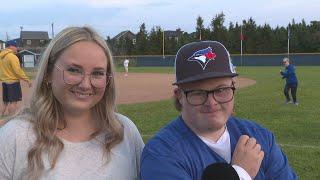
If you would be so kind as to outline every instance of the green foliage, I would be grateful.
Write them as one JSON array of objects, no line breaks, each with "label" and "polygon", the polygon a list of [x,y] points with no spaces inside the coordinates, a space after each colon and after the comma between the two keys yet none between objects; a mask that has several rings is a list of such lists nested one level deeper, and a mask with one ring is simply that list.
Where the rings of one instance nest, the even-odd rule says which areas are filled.
[{"label": "green foliage", "polygon": [[202,33],[204,32],[202,32],[204,28],[203,22],[203,18],[199,16],[198,15],[196,22],[197,20],[196,24],[196,28],[195,37],[197,39],[202,39],[202,35],[203,37]]},{"label": "green foliage", "polygon": [[[296,71],[299,79],[299,85],[297,94],[299,106],[285,104],[285,99],[283,93],[284,80],[282,80],[279,74],[279,69],[276,67],[238,67],[237,69],[241,77],[246,77],[256,80],[256,84],[236,91],[236,101],[235,106],[236,116],[256,121],[270,130],[275,134],[277,141],[287,155],[291,165],[299,176],[299,179],[320,179],[320,130],[320,125],[319,120],[320,110],[318,105],[320,94],[320,84],[317,79],[320,75],[320,67],[306,67],[298,66]],[[179,113],[174,108],[172,100],[165,100],[163,101],[130,105],[119,105],[119,111],[132,119],[136,124],[142,135],[144,140],[146,141],[168,122],[176,117]],[[172,73],[172,68],[133,68],[132,71],[139,72],[168,72]]]},{"label": "green foliage", "polygon": [[162,45],[163,40],[162,35],[163,33],[160,27],[158,25],[155,29],[154,26],[151,30],[149,37],[149,51],[151,51],[147,54],[156,55],[162,54]]},{"label": "green foliage", "polygon": [[[314,53],[320,51],[320,25],[319,21],[311,21],[309,25],[302,19],[301,23],[297,23],[293,20],[288,26],[271,28],[269,24],[257,25],[255,21],[251,16],[248,20],[244,20],[238,24],[238,22],[230,22],[228,27],[225,26],[225,14],[222,12],[215,15],[206,26],[202,17],[198,16],[195,23],[195,31],[190,33],[184,32],[178,37],[174,38],[165,37],[164,45],[165,47],[165,54],[175,54],[180,47],[190,42],[201,40],[213,40],[218,41],[225,45],[230,52],[233,53],[239,54],[241,50],[240,40],[241,28],[244,36],[243,45],[243,54],[273,54],[286,53],[287,51],[288,35],[288,28],[290,31],[290,53]],[[152,27],[150,33],[147,32],[145,22],[140,27],[140,29],[136,36],[137,43],[133,45],[131,40],[123,40],[117,43],[110,43],[114,55],[158,55],[162,54],[162,45],[163,41],[162,34],[163,29],[159,26]],[[184,30],[177,29],[176,32]],[[111,42],[112,40],[107,41]]]},{"label": "green foliage", "polygon": [[140,29],[136,36],[137,40],[136,47],[136,53],[138,54],[142,54],[146,52],[149,52],[147,51],[148,47],[147,48],[148,40],[148,34],[146,28],[145,23],[142,23],[140,27]]}]

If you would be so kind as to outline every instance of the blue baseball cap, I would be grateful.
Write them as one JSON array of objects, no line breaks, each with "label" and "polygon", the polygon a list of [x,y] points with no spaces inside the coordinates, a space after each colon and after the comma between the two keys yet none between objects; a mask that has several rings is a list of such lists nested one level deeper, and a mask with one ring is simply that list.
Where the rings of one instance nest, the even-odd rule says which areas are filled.
[{"label": "blue baseball cap", "polygon": [[6,42],[6,46],[9,47],[9,46],[13,46],[17,47],[17,40],[10,40]]},{"label": "blue baseball cap", "polygon": [[203,41],[199,42],[194,42],[184,45],[177,53],[175,61],[176,82],[172,85],[177,85],[211,78],[228,77],[233,77],[238,75],[236,72],[231,60],[230,55],[224,45],[219,42],[215,41]]}]

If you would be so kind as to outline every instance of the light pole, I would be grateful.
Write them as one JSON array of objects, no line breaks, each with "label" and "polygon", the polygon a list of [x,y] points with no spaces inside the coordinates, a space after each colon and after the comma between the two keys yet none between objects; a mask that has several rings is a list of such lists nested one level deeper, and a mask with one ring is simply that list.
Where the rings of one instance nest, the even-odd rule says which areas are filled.
[{"label": "light pole", "polygon": [[287,29],[288,33],[287,31],[288,35],[287,46],[287,55],[289,59],[290,49],[290,24],[289,24]]},{"label": "light pole", "polygon": [[165,51],[164,53],[165,49],[164,43],[165,41],[164,30],[163,28],[162,39],[162,51],[163,59],[165,59],[165,54],[164,56]]},{"label": "light pole", "polygon": [[243,37],[242,26],[241,24],[241,28],[240,32],[241,30],[240,34],[241,32],[240,36],[241,44],[240,43],[241,47],[241,62],[240,63],[242,67],[243,65]]},{"label": "light pole", "polygon": [[20,44],[19,42],[20,46],[23,46],[22,36],[23,26],[20,26]]},{"label": "light pole", "polygon": [[52,34],[52,38],[54,38],[54,23],[51,24]]}]

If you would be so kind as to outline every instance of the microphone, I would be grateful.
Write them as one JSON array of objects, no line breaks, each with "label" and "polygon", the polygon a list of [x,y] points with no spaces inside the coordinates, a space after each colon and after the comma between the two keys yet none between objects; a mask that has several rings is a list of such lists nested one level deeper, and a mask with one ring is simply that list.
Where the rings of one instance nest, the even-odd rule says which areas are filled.
[{"label": "microphone", "polygon": [[202,180],[240,180],[240,179],[237,173],[233,167],[230,164],[226,163],[213,163],[215,164],[208,165],[203,172],[202,176]]}]

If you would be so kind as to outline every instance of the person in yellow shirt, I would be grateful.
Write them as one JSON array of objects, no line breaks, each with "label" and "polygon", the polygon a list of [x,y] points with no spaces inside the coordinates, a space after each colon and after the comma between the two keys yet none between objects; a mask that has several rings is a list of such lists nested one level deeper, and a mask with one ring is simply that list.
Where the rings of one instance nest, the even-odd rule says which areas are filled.
[{"label": "person in yellow shirt", "polygon": [[17,43],[15,40],[11,40],[6,42],[7,48],[0,52],[0,81],[2,81],[3,95],[3,108],[0,113],[1,117],[3,115],[12,115],[17,109],[17,103],[22,100],[22,93],[21,89],[20,80],[22,80],[28,83],[29,87],[31,87],[31,82],[29,78],[20,66],[19,58],[15,55],[18,51],[17,47]]}]

